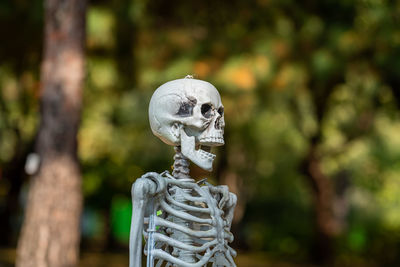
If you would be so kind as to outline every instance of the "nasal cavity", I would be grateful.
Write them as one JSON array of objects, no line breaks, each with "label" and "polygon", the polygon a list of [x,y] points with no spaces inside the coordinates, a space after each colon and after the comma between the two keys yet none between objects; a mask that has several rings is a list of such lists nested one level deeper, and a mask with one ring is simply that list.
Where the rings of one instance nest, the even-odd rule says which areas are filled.
[{"label": "nasal cavity", "polygon": [[221,128],[220,119],[218,119],[220,118],[216,119],[214,126],[214,128],[220,130]]}]

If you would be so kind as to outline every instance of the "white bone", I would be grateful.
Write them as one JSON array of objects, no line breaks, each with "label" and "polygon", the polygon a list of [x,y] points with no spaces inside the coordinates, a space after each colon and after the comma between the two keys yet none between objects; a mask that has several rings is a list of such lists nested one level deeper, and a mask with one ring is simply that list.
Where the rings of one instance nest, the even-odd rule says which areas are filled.
[{"label": "white bone", "polygon": [[210,247],[217,244],[217,240],[214,239],[213,241],[209,242],[206,243],[201,246],[196,246],[188,245],[184,243],[177,240],[175,240],[166,236],[156,233],[154,236],[155,240],[157,241],[161,241],[167,243],[168,245],[187,250],[190,250],[196,252],[202,252],[209,248]]},{"label": "white bone", "polygon": [[187,213],[176,210],[171,207],[163,200],[162,199],[160,203],[162,208],[167,212],[171,214],[176,217],[189,221],[199,223],[211,224],[213,220],[209,219],[204,219],[193,216]]},{"label": "white bone", "polygon": [[205,238],[216,237],[217,233],[218,232],[214,229],[206,231],[195,231],[183,226],[166,220],[159,218],[157,218],[157,225],[161,226],[170,227],[168,228],[174,229],[191,236],[199,238]]},{"label": "white bone", "polygon": [[[236,196],[230,192],[226,186],[214,186],[203,180],[197,183],[189,175],[189,159],[198,166],[206,170],[211,170],[215,155],[209,153],[211,146],[224,145],[223,135],[224,125],[223,108],[219,94],[215,87],[206,82],[189,78],[169,82],[159,87],[154,93],[149,106],[149,115],[150,123],[153,133],[166,143],[175,146],[174,169],[172,175],[167,172],[159,173],[147,173],[137,180],[132,187],[133,212],[132,217],[130,243],[130,267],[140,267],[141,263],[142,233],[146,240],[147,244],[144,248],[144,252],[147,257],[147,267],[157,267],[166,266],[195,267],[208,266],[208,262],[217,267],[235,267],[234,259],[236,252],[227,245],[233,241],[233,236],[230,232],[231,223],[236,202]],[[156,216],[157,210],[162,210],[162,216]]]},{"label": "white bone", "polygon": [[200,149],[196,150],[195,136],[188,136],[183,128],[180,131],[181,142],[182,154],[186,157],[190,159],[194,163],[199,166],[208,171],[212,171],[212,164],[215,157],[215,155],[206,152]]},{"label": "white bone", "polygon": [[[210,251],[205,253],[205,254],[201,259],[201,260],[196,263],[188,263],[181,260],[170,255],[163,251],[159,249],[158,249],[154,251],[154,255],[159,258],[161,258],[179,266],[190,267],[200,267],[207,263],[213,255],[217,250],[217,246]],[[236,265],[231,265],[234,266]]]},{"label": "white bone", "polygon": [[[214,86],[207,82],[186,77],[188,78],[171,81],[160,86],[154,93],[150,101],[149,108],[149,119],[151,128],[154,134],[167,144],[175,146],[182,146],[182,153],[194,163],[205,170],[211,171],[214,155],[199,148],[196,151],[195,147],[202,145],[207,146],[219,146],[224,144],[223,134],[225,124],[224,120],[223,107],[218,91]],[[210,107],[205,113],[204,107]]]},{"label": "white bone", "polygon": [[133,185],[131,190],[133,203],[132,208],[133,214],[131,222],[130,241],[130,267],[140,266],[141,262],[141,252],[142,240],[141,236],[143,229],[144,214],[147,203],[157,189],[157,185],[149,179],[141,177]]},{"label": "white bone", "polygon": [[[188,213],[191,212],[202,214],[208,216],[223,214],[221,208],[231,211],[236,201],[236,197],[232,194],[228,192],[226,187],[215,187],[209,184],[206,186],[200,187],[197,183],[186,180],[182,181],[171,178],[172,176],[164,172],[162,176],[154,173],[151,173],[144,176],[137,181],[133,187],[134,201],[137,200],[143,201],[145,196],[152,197],[159,202],[154,207],[160,208],[166,213],[168,213],[168,218],[179,218],[183,221],[195,223],[209,227],[209,230],[201,231],[193,230],[186,226],[157,216],[154,221],[154,226],[166,228],[173,232],[174,230],[191,237],[191,242],[202,245],[193,245],[174,239],[170,236],[165,236],[160,233],[152,233],[154,242],[158,243],[158,248],[145,252],[149,257],[153,257],[158,260],[156,265],[160,266],[164,261],[181,266],[189,267],[192,266],[202,266],[211,259],[215,264],[221,263],[215,266],[226,266],[227,261],[230,267],[234,265],[233,257],[237,254],[225,244],[233,240],[233,235],[229,232],[230,224],[229,217],[222,220],[201,218]],[[182,190],[189,190],[182,195],[184,200],[193,194],[198,195],[198,197],[191,197],[198,201],[203,202],[207,208],[201,208],[191,205],[177,201],[173,197],[168,191],[178,192],[180,193],[185,192]],[[198,262],[188,262],[179,257],[179,250],[192,252]],[[170,247],[174,248],[175,254],[178,256],[168,255],[159,251],[162,246]],[[221,206],[222,199],[209,202],[211,197],[218,195],[229,195],[228,199],[224,201],[224,205]],[[142,223],[149,224],[148,218],[143,218]],[[162,188],[165,186],[171,189],[166,191]],[[145,237],[149,239],[149,233],[145,233]],[[182,210],[175,209],[178,205]],[[216,252],[222,249],[223,253]],[[138,189],[141,193],[137,193]],[[163,196],[159,194],[163,192]]]},{"label": "white bone", "polygon": [[181,208],[188,211],[198,212],[203,213],[210,214],[210,209],[208,208],[201,208],[189,205],[182,203],[179,202],[175,200],[168,194],[166,194],[166,199],[173,205]]}]

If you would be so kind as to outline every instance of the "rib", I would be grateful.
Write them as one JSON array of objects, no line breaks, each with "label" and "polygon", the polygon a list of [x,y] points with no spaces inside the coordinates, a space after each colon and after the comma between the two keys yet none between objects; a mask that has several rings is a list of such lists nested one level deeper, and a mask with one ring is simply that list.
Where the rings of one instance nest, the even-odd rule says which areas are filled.
[{"label": "rib", "polygon": [[206,201],[207,200],[203,197],[196,197],[189,195],[185,193],[183,193],[183,196],[186,200],[194,202],[205,203]]},{"label": "rib", "polygon": [[[231,248],[229,246],[227,251],[226,249],[224,253],[226,255],[227,259],[230,263],[232,267],[236,267],[236,265],[231,254],[229,249]],[[236,256],[235,254],[234,256]]]},{"label": "rib", "polygon": [[154,237],[156,241],[161,241],[171,246],[178,248],[195,252],[202,252],[214,245],[215,245],[219,242],[216,239],[212,240],[213,241],[208,242],[201,246],[195,246],[186,244],[177,240],[175,240],[171,238],[155,232]]},{"label": "rib", "polygon": [[192,236],[199,238],[203,238],[216,237],[216,231],[217,230],[213,229],[206,231],[195,231],[183,226],[169,221],[158,217],[155,222],[157,226],[163,226],[171,228],[177,230],[186,234]]},{"label": "rib", "polygon": [[188,263],[181,260],[171,255],[170,255],[164,251],[159,249],[154,250],[153,253],[154,257],[156,257],[164,260],[177,265],[179,266],[192,267],[200,267],[207,263],[216,251],[217,247],[215,247],[210,253],[206,253],[201,260],[195,263]]},{"label": "rib", "polygon": [[163,262],[165,261],[162,259],[158,259],[156,265],[156,267],[161,267]]},{"label": "rib", "polygon": [[237,255],[237,252],[232,248],[229,246],[227,246],[231,255],[234,257],[238,256]]},{"label": "rib", "polygon": [[203,213],[210,214],[210,209],[208,208],[201,208],[192,206],[179,202],[175,200],[168,194],[166,194],[166,197],[167,199],[171,204],[181,208],[189,211]]},{"label": "rib", "polygon": [[181,211],[176,210],[171,207],[162,199],[160,202],[162,208],[168,213],[176,217],[186,220],[199,223],[212,224],[212,220],[210,219],[205,219],[199,218]]},{"label": "rib", "polygon": [[198,184],[191,181],[185,181],[173,179],[169,179],[171,180],[168,180],[169,184],[175,185],[181,188],[190,189],[195,189],[195,190],[199,188],[199,185],[196,185]]}]

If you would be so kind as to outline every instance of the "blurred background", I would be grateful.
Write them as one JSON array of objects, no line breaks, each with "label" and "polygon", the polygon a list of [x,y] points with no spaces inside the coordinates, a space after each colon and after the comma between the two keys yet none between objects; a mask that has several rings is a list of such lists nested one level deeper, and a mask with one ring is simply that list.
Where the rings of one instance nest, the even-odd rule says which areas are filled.
[{"label": "blurred background", "polygon": [[[133,182],[145,172],[171,170],[173,150],[151,134],[147,114],[148,103],[154,90],[164,82],[191,74],[196,78],[210,81],[220,91],[225,109],[225,146],[216,148],[217,159],[211,174],[192,166],[192,175],[197,178],[208,177],[213,184],[227,184],[239,197],[233,228],[235,239],[233,247],[239,251],[238,266],[303,266],[329,264],[344,266],[400,266],[400,2],[385,0],[310,0],[302,1],[286,0],[228,1],[94,0],[89,3],[87,14],[87,73],[84,90],[83,110],[78,138],[78,150],[83,182],[84,208],[81,221],[81,266],[127,266],[131,210],[130,189]],[[31,178],[25,172],[27,157],[32,154],[39,125],[40,66],[43,48],[43,2],[38,0],[0,1],[0,212],[0,265],[12,266]]]}]

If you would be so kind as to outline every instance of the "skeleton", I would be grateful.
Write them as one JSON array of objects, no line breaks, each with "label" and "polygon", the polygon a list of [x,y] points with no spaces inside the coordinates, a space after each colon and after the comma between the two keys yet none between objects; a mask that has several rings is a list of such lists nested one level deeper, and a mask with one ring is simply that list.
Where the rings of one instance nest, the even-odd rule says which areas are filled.
[{"label": "skeleton", "polygon": [[176,266],[189,267],[212,266],[236,266],[233,259],[237,253],[227,244],[233,241],[233,236],[230,231],[237,196],[229,192],[227,186],[213,186],[204,179],[197,182],[189,176],[189,160],[203,169],[211,171],[215,155],[210,153],[210,148],[214,146],[220,146],[224,144],[223,134],[225,125],[224,118],[224,109],[217,89],[210,83],[188,77],[168,82],[159,87],[152,96],[149,107],[149,117],[151,128],[154,134],[166,143],[175,147],[174,165],[172,175],[166,171],[160,174],[152,172],[147,173],[137,180],[132,187],[132,196],[133,210],[130,239],[130,267],[141,267],[142,245],[142,232],[146,241],[144,252],[147,256],[147,266]]}]

